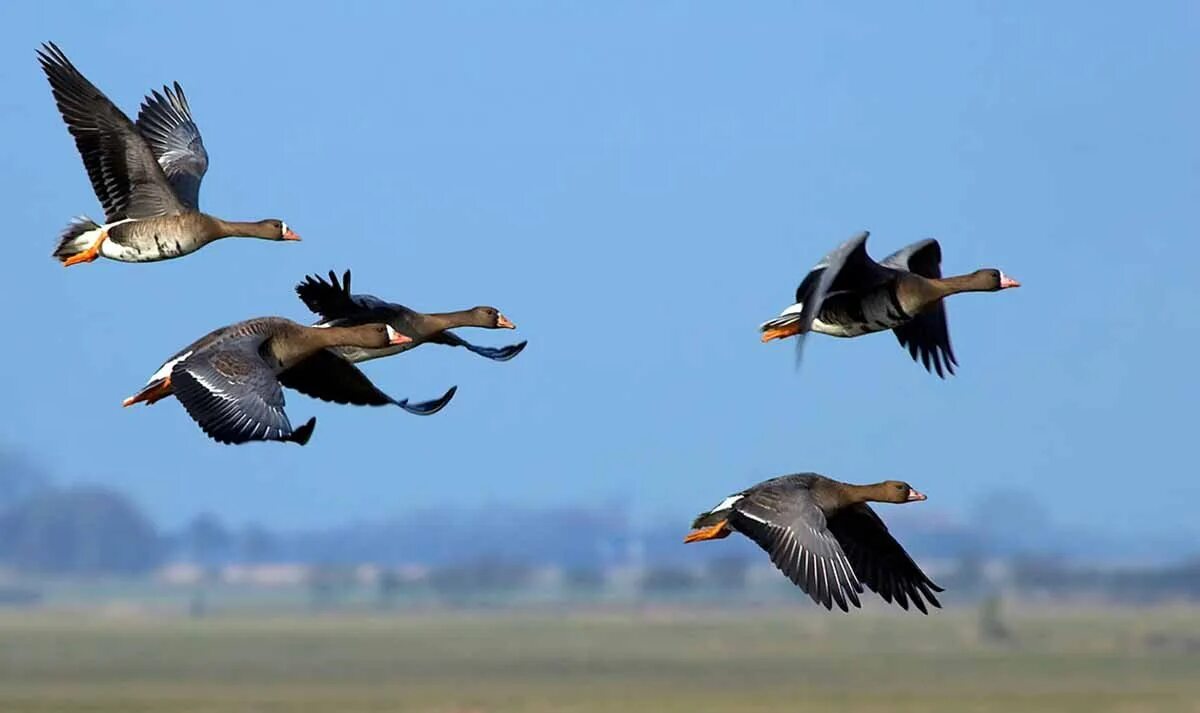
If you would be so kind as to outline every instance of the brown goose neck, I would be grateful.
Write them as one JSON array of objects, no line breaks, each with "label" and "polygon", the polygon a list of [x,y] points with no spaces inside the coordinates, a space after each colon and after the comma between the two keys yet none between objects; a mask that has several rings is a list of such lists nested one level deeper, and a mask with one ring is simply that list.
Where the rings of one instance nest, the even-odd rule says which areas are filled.
[{"label": "brown goose neck", "polygon": [[864,485],[839,484],[837,496],[837,507],[842,508],[869,502],[896,502],[894,490],[885,482]]},{"label": "brown goose neck", "polygon": [[307,327],[306,332],[306,340],[313,345],[313,352],[325,348],[352,345],[361,340],[360,327],[329,327],[323,328]]},{"label": "brown goose neck", "polygon": [[977,292],[992,291],[994,287],[994,280],[985,272],[975,272],[969,274],[929,280],[942,296],[968,292]]},{"label": "brown goose neck", "polygon": [[471,310],[460,310],[456,311],[425,314],[423,321],[431,327],[436,327],[437,331],[465,326],[469,326],[473,324],[473,315]]},{"label": "brown goose neck", "polygon": [[272,227],[258,222],[244,221],[228,221],[211,216],[205,216],[212,224],[214,231],[214,238],[243,237],[270,239],[274,237]]},{"label": "brown goose neck", "polygon": [[841,484],[838,489],[838,503],[840,507],[844,507],[876,500],[879,493],[879,484],[865,485]]}]

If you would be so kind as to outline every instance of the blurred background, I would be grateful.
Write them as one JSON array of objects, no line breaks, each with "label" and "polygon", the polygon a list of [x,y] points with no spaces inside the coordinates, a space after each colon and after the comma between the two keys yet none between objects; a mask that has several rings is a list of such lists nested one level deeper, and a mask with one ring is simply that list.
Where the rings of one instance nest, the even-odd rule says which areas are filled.
[{"label": "blurred background", "polygon": [[[1200,711],[1200,534],[1190,442],[1195,430],[1200,243],[1191,238],[1200,183],[1198,7],[1194,2],[1118,3],[733,4],[659,3],[245,3],[48,2],[0,7],[0,190],[5,194],[5,392],[0,445],[0,709],[30,711],[591,711],[595,710]],[[333,406],[288,393],[292,422],[319,416],[310,445],[221,447],[206,439],[176,403],[120,410],[166,356],[214,327],[261,314],[310,319],[291,287],[306,274],[351,268],[356,290],[432,312],[492,303],[517,323],[517,332],[462,332],[477,344],[531,341],[524,354],[503,365],[434,345],[363,368],[389,394],[427,400],[458,384],[456,399],[435,417]],[[143,266],[102,261],[64,271],[48,254],[67,219],[101,212],[33,54],[49,39],[131,116],[149,89],[180,80],[211,155],[201,207],[229,219],[284,218],[304,243],[222,242],[184,259]],[[925,617],[872,603],[848,616],[817,610],[743,538],[682,546],[692,516],[769,476],[808,469],[854,483],[901,477],[931,496],[927,503],[878,511],[945,594],[946,609]],[[800,371],[787,345],[759,343],[756,326],[791,302],[796,283],[825,252],[863,228],[876,258],[926,236],[941,240],[948,274],[998,266],[1024,283],[1020,291],[953,299],[948,312],[960,374],[942,382],[912,362],[891,336],[809,340]]]}]

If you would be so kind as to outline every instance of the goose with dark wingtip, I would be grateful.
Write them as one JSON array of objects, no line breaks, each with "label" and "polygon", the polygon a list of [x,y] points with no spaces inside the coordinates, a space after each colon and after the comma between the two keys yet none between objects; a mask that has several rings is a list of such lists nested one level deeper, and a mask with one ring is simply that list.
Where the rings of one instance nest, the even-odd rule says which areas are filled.
[{"label": "goose with dark wingtip", "polygon": [[1020,286],[1018,282],[997,269],[982,269],[965,275],[943,278],[941,270],[942,253],[938,240],[928,239],[913,243],[877,263],[866,252],[867,232],[862,232],[830,253],[809,272],[796,290],[795,303],[783,310],[780,316],[761,325],[763,342],[816,332],[838,337],[855,337],[874,332],[892,330],[903,347],[930,372],[944,378],[946,373],[953,374],[957,362],[951,346],[943,301],[950,295],[967,292],[992,292]]},{"label": "goose with dark wingtip", "polygon": [[310,328],[280,317],[260,317],[216,329],[170,357],[151,377],[142,391],[124,400],[124,407],[143,402],[149,405],[173,394],[206,434],[220,443],[239,444],[251,441],[279,441],[306,444],[315,426],[315,417],[294,430],[284,410],[283,385],[319,399],[357,405],[402,405],[376,388],[358,368],[328,350],[344,346],[376,348],[407,343],[409,339],[386,324],[374,323],[325,329]]},{"label": "goose with dark wingtip", "polygon": [[[422,313],[399,304],[386,302],[370,294],[352,294],[351,289],[351,273],[347,269],[340,280],[332,270],[327,279],[319,276],[308,276],[294,289],[308,308],[321,318],[316,327],[345,326],[370,322],[385,322],[412,340],[406,344],[376,349],[345,347],[336,350],[340,356],[355,363],[393,355],[427,343],[462,347],[477,355],[496,361],[508,361],[522,352],[527,345],[526,341],[499,347],[477,346],[449,330],[464,327],[475,327],[489,329],[514,329],[515,325],[495,307],[479,306],[470,309],[440,313]],[[431,403],[439,409],[454,395],[453,387],[443,398]]]},{"label": "goose with dark wingtip", "polygon": [[93,84],[81,74],[56,45],[47,42],[37,53],[59,110],[74,140],[105,216],[103,225],[83,216],[72,221],[63,232],[53,255],[66,266],[93,261],[100,257],[126,262],[151,262],[183,256],[223,237],[245,237],[281,241],[300,240],[283,220],[227,221],[199,211],[199,187],[208,165],[208,156],[180,84],[154,91],[145,98],[135,124]]},{"label": "goose with dark wingtip", "polygon": [[924,501],[926,497],[902,481],[886,481],[870,485],[850,485],[811,472],[773,478],[725,498],[711,510],[697,517],[684,543],[724,538],[735,531],[748,537],[769,554],[773,564],[815,602],[830,610],[836,605],[843,611],[862,606],[859,597],[866,587],[908,611],[910,604],[927,615],[927,605],[941,607],[934,593],[944,591],[931,581],[887,530],[886,526],[867,502],[904,503]]}]

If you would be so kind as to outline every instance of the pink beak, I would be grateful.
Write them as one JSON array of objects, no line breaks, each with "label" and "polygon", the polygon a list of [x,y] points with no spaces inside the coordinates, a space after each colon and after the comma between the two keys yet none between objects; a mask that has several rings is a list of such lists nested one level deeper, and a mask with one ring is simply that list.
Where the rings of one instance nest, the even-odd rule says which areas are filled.
[{"label": "pink beak", "polygon": [[1020,287],[1021,283],[1001,272],[1000,277],[1000,289]]},{"label": "pink beak", "polygon": [[910,488],[909,493],[907,499],[908,502],[923,501],[927,500],[927,496],[921,493],[914,489]]},{"label": "pink beak", "polygon": [[399,332],[388,326],[387,329],[389,337],[389,345],[400,345],[414,341],[409,337]]}]

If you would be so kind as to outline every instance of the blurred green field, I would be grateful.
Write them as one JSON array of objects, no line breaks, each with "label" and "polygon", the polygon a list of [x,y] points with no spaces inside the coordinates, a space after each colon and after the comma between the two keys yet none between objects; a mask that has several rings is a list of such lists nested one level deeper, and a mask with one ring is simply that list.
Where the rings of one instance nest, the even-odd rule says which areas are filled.
[{"label": "blurred green field", "polygon": [[1137,610],[1047,610],[1010,616],[1011,641],[981,642],[977,614],[967,609],[927,617],[869,611],[855,616],[823,614],[806,609],[752,613],[659,610],[581,613],[336,615],[289,617],[229,615],[197,620],[128,614],[6,613],[0,616],[0,712],[170,713],[427,711],[439,713],[653,711],[732,711],[972,713],[1200,711],[1200,611],[1190,607]]}]

